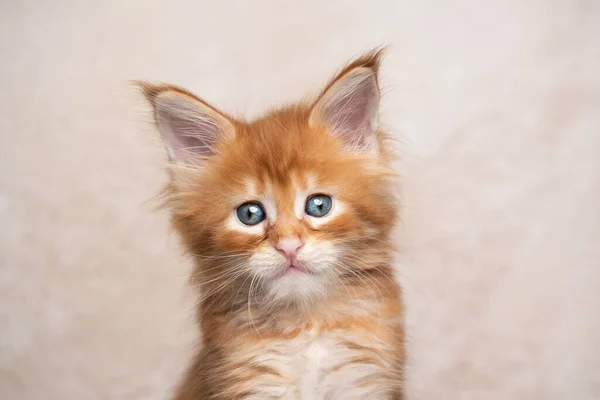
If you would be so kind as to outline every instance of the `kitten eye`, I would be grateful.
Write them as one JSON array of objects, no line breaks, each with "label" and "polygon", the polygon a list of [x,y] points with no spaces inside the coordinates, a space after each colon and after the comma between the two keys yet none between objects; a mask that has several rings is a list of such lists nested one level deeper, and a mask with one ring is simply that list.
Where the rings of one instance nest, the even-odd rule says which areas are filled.
[{"label": "kitten eye", "polygon": [[305,208],[305,212],[309,215],[315,217],[322,217],[328,214],[332,207],[332,198],[329,196],[321,194],[317,194],[312,196],[308,198]]},{"label": "kitten eye", "polygon": [[249,226],[256,225],[264,220],[266,216],[264,211],[260,204],[251,202],[249,202],[241,205],[237,208],[236,213],[239,220],[244,224]]}]

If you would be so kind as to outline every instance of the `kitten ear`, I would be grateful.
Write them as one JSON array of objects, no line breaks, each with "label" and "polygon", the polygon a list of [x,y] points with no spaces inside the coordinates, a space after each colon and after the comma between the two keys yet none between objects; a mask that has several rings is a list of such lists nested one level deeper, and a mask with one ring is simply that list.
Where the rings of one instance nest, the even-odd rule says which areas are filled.
[{"label": "kitten ear", "polygon": [[233,138],[235,129],[231,121],[225,116],[208,104],[184,89],[173,86],[158,86],[143,82],[137,83],[153,107],[156,123],[172,160],[179,164],[184,164],[191,159],[215,155],[216,145],[222,141]]},{"label": "kitten ear", "polygon": [[380,93],[377,79],[379,62],[380,52],[374,52],[360,58],[352,63],[333,79],[319,98],[311,111],[309,123],[313,125],[324,124],[332,134],[339,138],[345,150],[356,152],[370,152],[376,150],[376,134],[378,127],[378,113]]}]

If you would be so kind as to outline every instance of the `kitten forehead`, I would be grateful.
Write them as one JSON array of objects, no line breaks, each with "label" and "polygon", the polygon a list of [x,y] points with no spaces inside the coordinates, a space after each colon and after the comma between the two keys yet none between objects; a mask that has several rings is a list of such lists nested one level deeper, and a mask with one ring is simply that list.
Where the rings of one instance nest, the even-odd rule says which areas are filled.
[{"label": "kitten forehead", "polygon": [[311,189],[316,187],[317,183],[317,179],[315,175],[311,173],[312,174],[308,174],[306,178],[306,190],[311,190]]},{"label": "kitten forehead", "polygon": [[247,178],[245,182],[245,187],[246,191],[249,196],[253,197],[258,195],[257,188],[257,186],[254,180]]}]

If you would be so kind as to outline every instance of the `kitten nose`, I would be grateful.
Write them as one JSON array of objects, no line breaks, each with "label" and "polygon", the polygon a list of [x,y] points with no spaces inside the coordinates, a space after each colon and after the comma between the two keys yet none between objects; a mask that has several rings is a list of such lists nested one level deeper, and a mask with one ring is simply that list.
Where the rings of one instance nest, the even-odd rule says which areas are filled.
[{"label": "kitten nose", "polygon": [[299,238],[285,238],[280,240],[276,245],[275,248],[286,256],[291,259],[295,258],[297,254],[304,244]]}]

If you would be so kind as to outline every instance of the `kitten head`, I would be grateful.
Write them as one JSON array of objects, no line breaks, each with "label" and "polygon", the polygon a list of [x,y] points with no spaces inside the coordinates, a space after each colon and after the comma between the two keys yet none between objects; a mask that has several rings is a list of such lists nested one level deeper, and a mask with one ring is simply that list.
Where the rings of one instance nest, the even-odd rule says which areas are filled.
[{"label": "kitten head", "polygon": [[387,263],[389,255],[388,237],[396,217],[396,205],[389,188],[389,162],[383,134],[378,130],[378,106],[380,94],[378,83],[379,52],[374,52],[358,59],[341,71],[326,87],[316,101],[282,108],[251,122],[245,122],[227,115],[185,90],[170,85],[156,86],[142,82],[141,87],[154,108],[155,119],[172,161],[168,198],[174,221],[197,265],[196,276],[208,294],[224,293],[244,299],[254,296],[271,304],[281,302],[308,304],[330,294],[343,284],[346,277],[359,274]]}]

